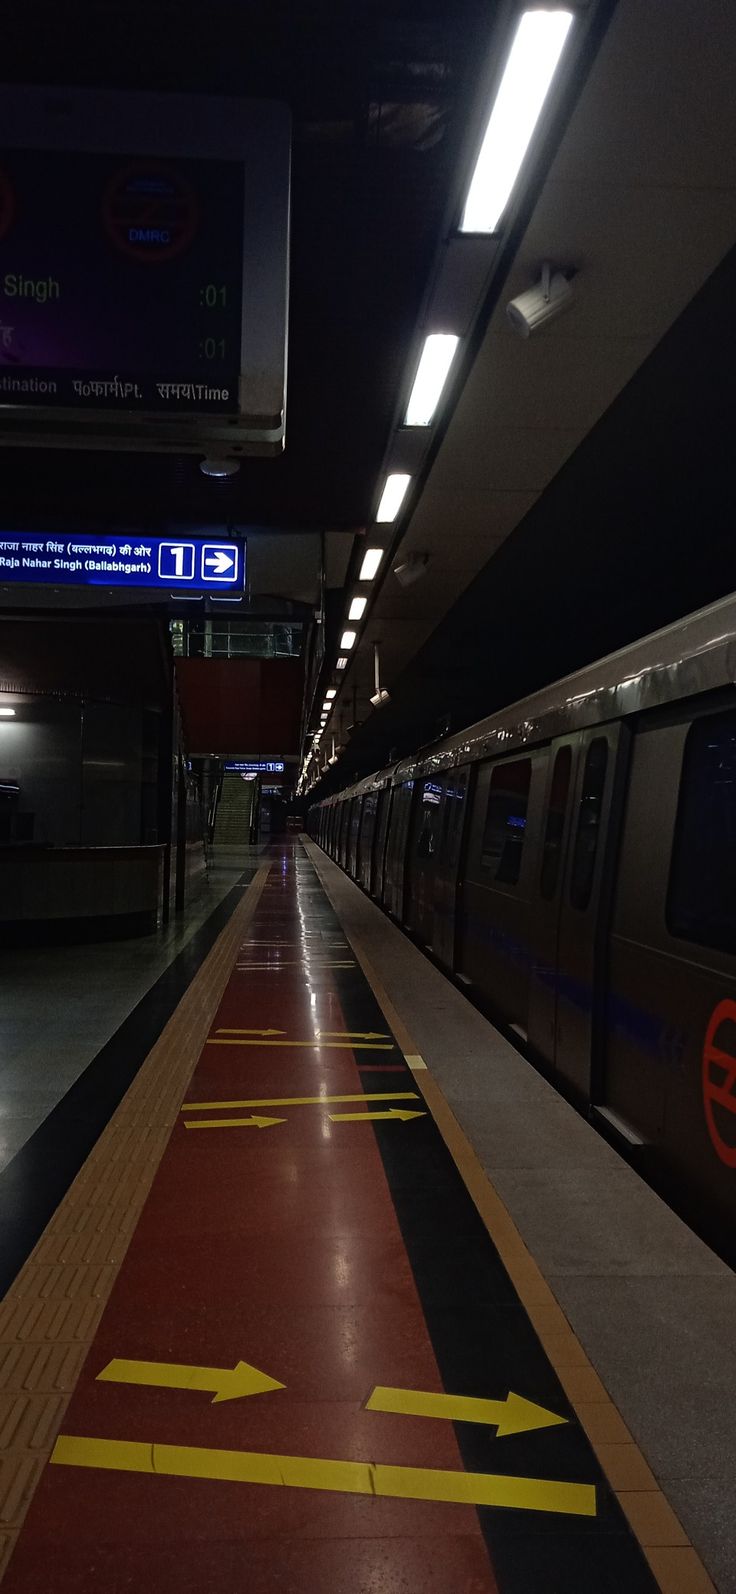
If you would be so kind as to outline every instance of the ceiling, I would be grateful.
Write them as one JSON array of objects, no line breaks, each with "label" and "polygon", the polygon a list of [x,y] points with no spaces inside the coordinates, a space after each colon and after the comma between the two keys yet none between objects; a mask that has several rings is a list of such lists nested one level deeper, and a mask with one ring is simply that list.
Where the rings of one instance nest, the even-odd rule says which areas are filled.
[{"label": "ceiling", "polygon": [[29,497],[29,457],[26,449],[2,451],[4,513],[19,517],[64,516],[96,523],[225,520],[266,527],[352,530],[364,524],[371,511],[377,471],[392,421],[396,395],[448,201],[450,185],[493,18],[503,0],[313,0],[283,0],[277,5],[241,0],[209,0],[207,7],[135,0],[77,0],[72,28],[63,7],[48,10],[41,28],[31,9],[13,8],[3,21],[2,74],[6,81],[279,98],[290,105],[293,118],[292,223],[287,446],[282,458],[244,460],[238,476],[221,481],[203,478],[196,459],[52,451],[41,454]]},{"label": "ceiling", "polygon": [[[716,371],[720,315],[736,330],[722,262],[736,239],[736,13],[725,0],[597,0],[603,21],[569,100],[549,167],[516,228],[458,365],[457,379],[380,578],[331,725],[341,742],[358,722],[333,781],[383,762],[392,748],[410,746],[450,714],[458,724],[600,652],[599,640],[626,641],[631,625],[647,628],[667,592],[675,614],[688,607],[686,571],[702,560],[700,587],[724,577],[707,536],[679,531],[682,581],[668,584],[644,550],[662,548],[655,512],[644,527],[636,512],[644,467],[674,480],[682,434],[666,411],[673,382],[696,433],[698,405],[712,420],[702,456],[720,431]],[[207,7],[79,0],[73,33],[60,7],[39,29],[18,7],[4,23],[2,75],[10,81],[281,98],[291,104],[294,128],[287,447],[282,458],[244,460],[239,475],[223,481],[203,478],[193,457],[0,450],[3,515],[6,522],[247,527],[254,593],[315,605],[322,537],[333,598],[322,687],[329,686],[343,608],[340,590],[355,578],[361,534],[369,522],[428,286],[467,153],[468,129],[480,109],[492,30],[513,12],[510,0],[286,0],[281,6],[216,0]],[[526,343],[505,325],[505,302],[534,281],[545,258],[576,272],[572,308]],[[404,591],[390,574],[399,549],[430,555],[425,578]],[[616,561],[636,525],[645,583],[632,592]],[[611,623],[587,624],[589,587],[606,568]],[[389,708],[371,710],[373,642],[379,641]],[[712,343],[710,367],[700,371],[712,407],[690,391],[683,374]],[[711,279],[717,285],[696,337],[681,328]],[[595,560],[578,520],[582,504],[596,528]],[[627,521],[617,526],[604,513],[615,502]],[[550,608],[569,615],[563,639]],[[646,461],[638,444],[654,428]]]},{"label": "ceiling", "polygon": [[[732,92],[736,62],[736,13],[718,0],[707,0],[694,11],[688,0],[670,0],[665,24],[658,0],[620,0],[565,131],[451,416],[400,532],[401,560],[410,551],[430,555],[425,574],[417,584],[403,589],[390,572],[399,548],[384,564],[383,576],[328,726],[343,742],[345,726],[364,721],[337,776],[354,763],[379,762],[407,735],[396,708],[371,710],[374,641],[380,645],[381,683],[401,699],[404,673],[460,595],[484,569],[484,605],[488,616],[504,580],[497,553],[543,500],[550,486],[736,242],[736,100]],[[505,302],[532,284],[544,259],[576,271],[572,308],[524,342],[509,329]],[[445,656],[429,716],[413,694],[414,736],[457,706],[450,686],[458,666]],[[467,648],[462,605],[437,636],[438,657],[445,637],[454,635],[453,661]],[[601,457],[599,488],[633,464],[619,453]],[[528,593],[521,585],[505,592],[523,636]],[[420,653],[420,673],[426,684],[432,649]],[[554,653],[547,654],[544,680],[555,674]],[[473,666],[482,669],[482,643],[477,640]],[[464,676],[466,720],[473,695]],[[709,392],[720,392],[713,364]],[[527,652],[535,653],[535,637],[526,635]],[[561,527],[550,525],[550,539],[559,540]],[[482,709],[494,706],[486,690]]]}]

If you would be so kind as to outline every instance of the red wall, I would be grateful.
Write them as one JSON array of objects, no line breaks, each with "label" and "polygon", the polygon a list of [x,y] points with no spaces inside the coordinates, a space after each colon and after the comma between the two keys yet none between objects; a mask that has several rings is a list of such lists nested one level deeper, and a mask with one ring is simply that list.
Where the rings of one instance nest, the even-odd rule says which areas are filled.
[{"label": "red wall", "polygon": [[302,659],[248,659],[236,660],[189,658],[176,660],[176,677],[184,724],[188,755],[240,753],[262,756],[298,754],[303,682]]}]

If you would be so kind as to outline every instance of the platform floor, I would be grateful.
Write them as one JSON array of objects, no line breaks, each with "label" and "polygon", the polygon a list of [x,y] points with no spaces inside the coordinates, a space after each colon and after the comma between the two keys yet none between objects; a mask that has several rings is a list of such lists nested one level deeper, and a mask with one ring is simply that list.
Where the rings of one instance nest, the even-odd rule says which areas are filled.
[{"label": "platform floor", "polygon": [[[596,1164],[576,1139],[578,1125],[641,1196],[641,1184],[448,983],[317,849],[291,841],[266,852],[191,981],[11,1285],[0,1313],[5,1594],[164,1590],[201,1594],[424,1594],[703,1594],[714,1585],[570,1322],[574,1314],[546,1280],[521,1229],[540,1223],[541,1253],[553,1242],[559,1187],[538,1140],[567,1134],[571,1170]],[[541,1124],[552,1107],[570,1115],[535,1130],[528,1170],[537,1175],[537,1219],[511,1215],[524,1202],[502,1172],[522,1084]],[[467,1131],[485,1121],[498,1130],[483,1154],[497,1165],[489,1180]],[[569,1234],[566,1276],[588,1278],[589,1262]],[[719,1286],[732,1277],[706,1253],[700,1277]],[[679,1264],[695,1267],[685,1230]],[[662,1229],[648,1239],[654,1257],[666,1240]],[[609,1338],[621,1308],[613,1286]]]}]

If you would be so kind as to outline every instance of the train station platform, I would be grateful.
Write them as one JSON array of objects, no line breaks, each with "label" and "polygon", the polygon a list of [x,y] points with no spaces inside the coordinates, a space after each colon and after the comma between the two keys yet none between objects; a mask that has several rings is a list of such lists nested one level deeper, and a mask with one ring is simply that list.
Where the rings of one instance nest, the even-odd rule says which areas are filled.
[{"label": "train station platform", "polygon": [[[184,1594],[650,1594],[731,1594],[736,1585],[732,1508],[736,1463],[729,1340],[736,1302],[734,1276],[433,965],[312,842],[293,841],[263,849],[227,899],[197,967],[154,1041],[128,1030],[128,1080],[102,1129],[55,1146],[50,1118],[41,1126],[59,1201],[12,1279],[0,1312],[3,1594],[116,1594],[173,1588]],[[17,1177],[11,1219],[27,1237],[35,1190]]]}]

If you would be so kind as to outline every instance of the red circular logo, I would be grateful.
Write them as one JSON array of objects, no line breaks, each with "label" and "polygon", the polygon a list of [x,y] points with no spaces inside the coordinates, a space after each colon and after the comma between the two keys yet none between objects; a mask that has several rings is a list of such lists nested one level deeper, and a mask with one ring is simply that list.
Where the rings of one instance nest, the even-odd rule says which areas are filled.
[{"label": "red circular logo", "polygon": [[15,211],[15,199],[13,189],[9,179],[4,171],[0,168],[0,239],[8,232],[14,219]]},{"label": "red circular logo", "polygon": [[133,259],[146,263],[171,260],[186,249],[195,235],[199,217],[196,195],[190,185],[179,173],[164,166],[140,161],[133,163],[116,174],[109,184],[104,196],[102,210],[104,225],[114,246]]},{"label": "red circular logo", "polygon": [[[717,1044],[719,1029],[727,1022],[736,1026],[736,1001],[724,998],[715,1008],[709,1021],[703,1045],[702,1074],[703,1099],[706,1122],[712,1143],[721,1161],[729,1167],[736,1168],[736,1054]],[[736,1047],[736,1037],[729,1043]]]}]

